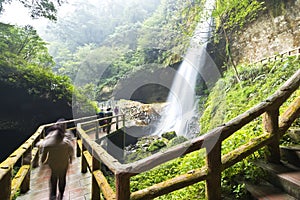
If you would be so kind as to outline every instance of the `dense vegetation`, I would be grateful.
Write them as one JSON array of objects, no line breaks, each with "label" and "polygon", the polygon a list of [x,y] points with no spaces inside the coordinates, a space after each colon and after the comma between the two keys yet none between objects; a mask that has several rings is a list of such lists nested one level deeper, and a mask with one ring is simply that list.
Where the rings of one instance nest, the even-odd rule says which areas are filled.
[{"label": "dense vegetation", "polygon": [[[72,99],[74,92],[74,87],[68,77],[56,75],[52,72],[52,67],[54,66],[54,62],[47,49],[46,44],[37,34],[32,26],[18,27],[0,23],[0,75],[0,89],[2,96],[0,103],[1,110],[0,119],[0,124],[1,130],[21,130],[30,135],[40,124],[52,122],[61,117],[69,118],[73,118],[73,113],[80,110],[72,110]],[[86,98],[76,93],[75,97],[81,101],[87,102]]]},{"label": "dense vegetation", "polygon": [[80,86],[85,93],[96,100],[101,101],[111,98],[117,82],[122,79],[130,79],[136,72],[148,70],[149,74],[159,68],[168,66],[181,60],[189,43],[189,39],[200,16],[203,3],[199,0],[193,1],[161,0],[149,0],[141,2],[136,0],[124,1],[115,0],[114,6],[110,6],[101,4],[91,4],[85,3],[86,6],[81,6],[77,8],[75,12],[66,16],[55,24],[49,24],[44,38],[50,42],[49,51],[54,58],[56,64],[53,68],[54,72],[69,76],[76,86]]},{"label": "dense vegetation", "polygon": [[[299,69],[300,62],[298,58],[290,58],[286,61],[282,62],[275,62],[264,65],[259,64],[253,65],[243,64],[237,65],[231,62],[230,53],[230,42],[235,34],[243,30],[244,26],[252,21],[266,8],[262,2],[256,1],[218,1],[219,6],[215,12],[219,27],[215,35],[216,43],[221,38],[225,39],[225,44],[227,59],[228,63],[225,63],[225,67],[229,69],[224,73],[224,77],[218,81],[213,89],[210,93],[204,107],[204,112],[200,120],[201,132],[203,134],[219,125],[224,123],[237,116],[269,96],[291,76],[295,71]],[[141,189],[168,179],[177,175],[185,173],[193,169],[198,168],[204,165],[204,151],[198,151],[177,159],[167,163],[148,172],[143,173],[131,178],[131,190],[134,191]],[[244,185],[239,182],[242,180],[254,180],[261,175],[261,171],[254,166],[251,161],[260,158],[264,157],[265,152],[260,150],[243,161],[230,168],[223,172],[222,185],[224,198],[235,199],[246,199]],[[262,133],[261,119],[259,119],[246,126],[224,142],[222,146],[222,155],[227,153]],[[201,182],[158,198],[156,199],[205,199],[205,189],[204,182]],[[299,89],[296,94],[288,101],[290,101],[300,94]],[[293,126],[300,126],[298,120]],[[272,6],[267,8],[272,11]]]},{"label": "dense vegetation", "polygon": [[[156,70],[180,62],[189,44],[189,40],[198,21],[202,18],[208,17],[202,12],[203,0],[152,0],[142,1],[132,0],[126,1],[116,0],[114,6],[88,4],[84,1],[79,2],[80,6],[74,12],[53,24],[48,24],[47,40],[49,45],[43,40],[31,26],[18,27],[0,23],[0,88],[2,96],[1,103],[0,127],[22,127],[26,124],[36,125],[52,121],[61,116],[72,118],[72,102],[78,113],[87,112],[94,113],[93,106],[84,107],[80,102],[88,103],[87,99],[100,101],[109,99],[112,95],[114,88],[120,80],[132,78],[141,71],[151,73]],[[238,64],[232,62],[230,44],[235,35],[267,8],[274,16],[283,12],[282,1],[218,0],[214,16],[216,24],[215,34],[212,41],[216,44],[225,44],[217,47],[226,52],[223,56],[224,64],[219,67],[223,70],[228,69],[212,90],[204,93],[208,94],[200,122],[201,135],[215,127],[235,117],[267,97],[271,94],[299,68],[300,63],[299,59],[291,58],[283,62],[276,62],[265,65],[259,65]],[[131,190],[135,191],[199,167],[204,165],[203,156],[205,152],[198,151],[167,163],[157,168],[131,178]],[[259,151],[245,160],[237,164],[223,173],[222,185],[224,190],[223,195],[233,193],[233,199],[244,199],[243,185],[239,184],[236,180],[241,178],[254,179],[259,174],[250,161],[263,156],[263,152]],[[261,118],[244,128],[224,142],[222,152],[224,154],[262,133]],[[159,199],[204,199],[204,182],[201,182],[158,198]],[[51,10],[55,11],[52,1],[48,1],[50,8],[48,14],[36,12],[37,16],[43,16],[52,19],[56,19]],[[273,9],[273,2],[281,7]],[[27,5],[35,10],[33,5]],[[76,92],[73,83],[77,86]],[[299,126],[299,121],[294,124]]]},{"label": "dense vegetation", "polygon": [[[28,8],[30,13],[30,16],[33,18],[39,18],[41,17],[46,18],[52,20],[56,20],[57,18],[57,7],[66,1],[64,0],[37,0],[27,1],[19,0],[19,1],[23,6]],[[17,0],[0,0],[0,14],[3,10],[4,4],[9,3],[10,3]]]},{"label": "dense vegetation", "polygon": [[[241,82],[237,83],[233,70],[228,70],[222,79],[218,81],[210,94],[203,113],[200,124],[202,134],[232,119],[268,97],[272,94],[295,72],[300,68],[300,59],[293,57],[283,62],[278,61],[264,65],[238,65],[237,68],[241,77]],[[168,179],[177,175],[185,173],[193,169],[199,168],[205,164],[204,151],[197,151],[163,165],[154,169],[131,178],[131,187],[132,191],[141,189]],[[245,195],[244,185],[237,182],[243,180],[254,180],[261,175],[261,172],[253,165],[251,161],[260,158],[264,157],[264,151],[259,151],[233,166],[222,173],[222,179],[223,195],[229,197],[229,199],[245,199]],[[249,141],[250,139],[262,134],[261,119],[258,119],[245,127],[223,142],[222,147],[222,154],[225,154],[235,149],[239,146]],[[159,199],[204,199],[205,192],[204,182],[201,182],[158,198]],[[296,94],[291,97],[289,101],[300,95],[300,89]],[[299,122],[295,122],[295,126],[299,126]]]}]

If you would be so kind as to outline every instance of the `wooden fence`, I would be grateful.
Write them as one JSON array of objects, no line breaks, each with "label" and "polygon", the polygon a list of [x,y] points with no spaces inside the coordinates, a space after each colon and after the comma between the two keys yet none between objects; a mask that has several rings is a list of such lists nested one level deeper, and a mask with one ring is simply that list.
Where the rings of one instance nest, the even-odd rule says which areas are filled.
[{"label": "wooden fence", "polygon": [[[81,170],[84,174],[89,169],[92,174],[92,189],[91,200],[100,199],[101,192],[106,199],[126,200],[131,199],[151,199],[171,192],[178,189],[191,185],[200,181],[206,181],[206,195],[208,200],[217,200],[221,199],[221,173],[227,168],[242,160],[254,152],[263,147],[267,146],[270,152],[268,160],[272,162],[280,162],[279,143],[279,139],[291,125],[294,120],[300,115],[300,98],[299,96],[291,103],[286,111],[279,117],[279,109],[284,102],[299,88],[300,82],[300,69],[292,77],[269,98],[253,107],[230,121],[220,126],[201,136],[170,148],[163,152],[159,152],[141,160],[127,164],[123,164],[113,157],[104,149],[87,135],[86,131],[91,130],[98,131],[99,127],[98,119],[94,116],[66,121],[66,123],[77,124],[77,136],[78,154],[82,156]],[[7,200],[11,199],[19,189],[23,193],[28,191],[30,186],[30,175],[31,167],[37,167],[39,158],[39,150],[36,146],[37,142],[44,137],[45,129],[54,123],[40,126],[36,132],[24,143],[4,161],[0,165],[0,199]],[[203,167],[162,182],[141,190],[131,193],[130,190],[130,177],[149,170],[161,164],[199,149],[206,149],[206,165]],[[246,125],[262,115],[264,131],[259,137],[253,138],[250,142],[243,145],[231,152],[222,156],[221,153],[222,142],[227,138]],[[101,170],[101,163],[108,167],[113,173],[115,177],[115,191],[109,184]],[[119,127],[119,118],[122,117],[122,126],[125,126],[124,116],[112,116],[117,119],[108,125],[115,124],[117,130]],[[14,177],[11,175],[14,167],[18,161],[21,161],[21,166]]]},{"label": "wooden fence", "polygon": [[[268,160],[272,162],[280,162],[279,143],[279,139],[291,125],[294,120],[300,115],[300,98],[299,96],[292,102],[287,110],[281,115],[279,121],[279,107],[299,88],[300,82],[300,70],[298,70],[286,83],[271,96],[267,99],[228,122],[212,130],[206,134],[186,142],[170,148],[162,152],[159,152],[141,160],[127,164],[123,164],[109,154],[98,144],[90,139],[79,123],[77,129],[80,138],[78,142],[82,151],[83,159],[82,171],[85,172],[89,168],[93,175],[92,184],[92,200],[100,199],[100,192],[107,199],[127,200],[130,199],[151,199],[171,192],[178,189],[191,185],[200,181],[206,181],[206,197],[210,200],[221,200],[221,173],[227,168],[242,160],[256,151],[261,148],[267,146],[270,152]],[[173,178],[138,191],[130,193],[130,177],[149,170],[161,164],[183,155],[203,148],[206,149],[206,166],[199,169],[195,169],[191,172],[177,176]],[[221,152],[222,142],[227,138],[246,125],[261,116],[263,117],[263,123],[264,131],[259,137],[253,138],[250,142],[243,145],[228,154],[221,156]],[[101,170],[100,163],[106,165],[113,173],[115,177],[115,190],[112,189]]]},{"label": "wooden fence", "polygon": [[264,58],[261,59],[252,63],[253,64],[261,63],[263,64],[274,61],[282,61],[287,58],[291,56],[293,56],[300,55],[300,47],[293,49],[283,52],[280,53],[276,55]]},{"label": "wooden fence", "polygon": [[[39,141],[45,137],[45,130],[50,126],[54,125],[56,123],[52,123],[40,126],[35,133],[16,150],[5,160],[0,164],[0,200],[9,200],[13,198],[19,190],[22,193],[26,193],[30,188],[30,178],[31,168],[38,167],[39,163],[39,149],[36,145]],[[96,118],[96,116],[91,116],[85,117],[79,119],[69,120],[59,123],[66,123],[69,129],[72,130],[76,128],[75,124],[80,122],[89,121]],[[18,168],[18,169],[13,177],[13,171]]]}]

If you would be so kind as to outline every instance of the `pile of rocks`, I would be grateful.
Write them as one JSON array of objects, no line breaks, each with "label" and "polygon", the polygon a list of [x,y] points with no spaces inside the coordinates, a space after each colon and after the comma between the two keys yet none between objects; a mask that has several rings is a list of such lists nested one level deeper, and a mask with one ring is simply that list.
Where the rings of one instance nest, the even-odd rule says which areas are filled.
[{"label": "pile of rocks", "polygon": [[160,136],[154,135],[146,136],[139,138],[136,144],[131,144],[126,147],[125,148],[125,163],[129,163],[149,156],[161,150],[181,143],[188,140],[186,138],[182,136],[177,136],[175,132],[171,131],[172,132],[167,132],[163,134]]},{"label": "pile of rocks", "polygon": [[119,106],[122,113],[125,114],[126,119],[127,123],[128,121],[132,122],[129,124],[134,125],[145,126],[155,122],[156,121],[160,118],[160,114],[161,110],[165,105],[165,103],[149,104],[144,104],[139,102],[126,100],[123,100],[119,102]]}]

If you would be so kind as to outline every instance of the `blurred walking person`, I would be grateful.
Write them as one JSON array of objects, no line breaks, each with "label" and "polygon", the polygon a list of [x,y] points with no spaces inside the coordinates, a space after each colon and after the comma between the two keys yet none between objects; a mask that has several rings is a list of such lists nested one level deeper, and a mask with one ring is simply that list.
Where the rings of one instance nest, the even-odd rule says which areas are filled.
[{"label": "blurred walking person", "polygon": [[[51,170],[51,175],[49,183],[50,183],[50,200],[62,200],[64,194],[66,183],[66,176],[68,169],[69,165],[72,161],[74,153],[72,142],[70,139],[70,135],[66,134],[66,123],[56,124],[50,127],[47,131],[48,133],[44,140],[40,145],[42,148],[42,153],[41,162],[44,164],[48,164]],[[59,193],[57,197],[57,186]],[[61,118],[58,122],[62,122]]]}]

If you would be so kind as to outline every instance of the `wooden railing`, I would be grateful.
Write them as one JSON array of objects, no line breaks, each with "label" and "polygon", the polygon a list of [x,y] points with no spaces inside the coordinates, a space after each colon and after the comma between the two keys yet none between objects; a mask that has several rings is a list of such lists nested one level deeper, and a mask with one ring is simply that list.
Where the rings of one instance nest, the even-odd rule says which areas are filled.
[{"label": "wooden railing", "polygon": [[300,47],[293,49],[283,52],[280,53],[273,56],[268,57],[264,58],[263,58],[252,63],[253,64],[260,63],[264,64],[270,62],[277,61],[279,61],[277,60],[282,61],[287,58],[291,56],[293,56],[300,55]]},{"label": "wooden railing", "polygon": [[[300,70],[298,70],[286,83],[269,98],[228,122],[212,130],[206,134],[186,142],[170,148],[162,152],[159,152],[141,160],[127,164],[122,164],[98,144],[90,139],[79,122],[77,129],[79,137],[78,144],[80,144],[83,158],[82,167],[82,172],[86,172],[88,167],[93,175],[92,182],[92,200],[100,199],[101,192],[106,199],[128,200],[129,199],[151,199],[174,191],[201,181],[206,181],[206,198],[210,200],[221,200],[221,173],[227,168],[242,160],[266,145],[270,152],[268,159],[273,162],[280,162],[279,143],[279,139],[291,125],[294,120],[300,115],[300,98],[299,96],[292,102],[287,110],[281,115],[279,121],[279,109],[284,102],[299,88],[300,82]],[[206,149],[206,166],[181,175],[138,191],[130,193],[130,177],[149,170],[161,164],[183,155],[201,149]],[[264,132],[260,136],[241,146],[228,154],[221,156],[221,152],[222,142],[244,126],[262,115],[263,119]],[[114,173],[115,183],[115,191],[110,185],[101,170],[101,163],[108,167]]]},{"label": "wooden railing", "polygon": [[[123,164],[113,157],[95,141],[88,136],[87,132],[92,131],[97,133],[99,129],[99,120],[94,116],[66,121],[65,123],[72,124],[77,123],[76,129],[78,137],[77,144],[80,151],[76,152],[82,156],[81,170],[84,174],[89,169],[92,174],[92,186],[91,199],[100,199],[100,193],[107,199],[127,200],[130,199],[151,199],[173,191],[193,184],[200,181],[206,181],[206,191],[207,199],[212,200],[217,200],[221,199],[221,173],[227,168],[242,160],[264,146],[267,146],[270,152],[268,159],[272,162],[280,162],[279,139],[291,125],[294,120],[300,115],[300,97],[296,97],[287,110],[279,117],[279,109],[284,102],[299,88],[300,82],[300,70],[298,70],[286,83],[269,98],[228,122],[199,137],[157,153],[138,161],[127,164]],[[11,199],[19,189],[23,193],[28,191],[30,186],[30,175],[31,167],[37,167],[39,158],[39,150],[36,146],[37,142],[44,137],[45,129],[55,123],[40,126],[34,134],[4,161],[0,165],[0,199],[7,200]],[[206,165],[202,167],[149,187],[135,192],[130,193],[130,177],[149,170],[161,164],[199,149],[206,149]],[[222,142],[244,126],[262,115],[263,118],[264,133],[226,155],[221,156],[221,152]],[[108,167],[113,173],[115,177],[115,190],[110,186],[101,169],[101,163]],[[118,116],[113,116],[114,120],[108,125],[115,125],[116,129],[125,126],[125,117],[122,115]],[[12,170],[17,164],[19,160],[21,165],[15,176],[12,176]],[[74,125],[69,128],[75,129]],[[120,127],[119,122],[122,123]]]},{"label": "wooden railing", "polygon": [[[39,149],[36,145],[39,141],[45,137],[45,130],[49,127],[56,123],[52,123],[40,126],[35,133],[16,150],[5,160],[0,164],[0,200],[9,200],[13,198],[20,189],[20,193],[26,193],[30,188],[30,176],[31,168],[38,167],[39,163]],[[60,123],[67,123],[68,129],[72,130],[76,128],[76,123],[93,120],[96,119],[96,116],[91,116],[85,117],[79,119],[69,120]],[[15,174],[17,175],[13,176],[13,170],[18,168]]]}]

